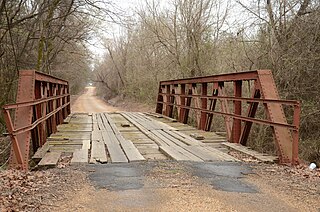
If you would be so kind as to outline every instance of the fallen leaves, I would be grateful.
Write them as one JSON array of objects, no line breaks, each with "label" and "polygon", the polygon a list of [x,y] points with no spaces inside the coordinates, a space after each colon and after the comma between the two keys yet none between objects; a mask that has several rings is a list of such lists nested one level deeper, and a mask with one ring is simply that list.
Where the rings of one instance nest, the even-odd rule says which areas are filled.
[{"label": "fallen leaves", "polygon": [[50,211],[52,207],[56,207],[55,203],[63,200],[65,191],[71,191],[78,188],[85,179],[85,175],[68,167],[64,169],[52,169],[44,171],[31,171],[27,172],[15,170],[8,170],[0,171],[0,212],[13,211]]}]

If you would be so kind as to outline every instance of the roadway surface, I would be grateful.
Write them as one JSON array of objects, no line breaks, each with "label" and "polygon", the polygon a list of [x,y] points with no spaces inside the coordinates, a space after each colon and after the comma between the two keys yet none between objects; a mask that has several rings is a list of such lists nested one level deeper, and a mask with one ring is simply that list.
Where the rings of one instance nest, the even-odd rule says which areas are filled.
[{"label": "roadway surface", "polygon": [[[307,203],[303,199],[299,201],[286,185],[274,187],[274,183],[267,181],[265,176],[260,176],[253,171],[252,166],[244,163],[228,162],[208,162],[204,163],[164,161],[158,161],[121,164],[109,164],[87,165],[78,169],[85,175],[87,180],[80,185],[76,192],[73,191],[67,194],[67,198],[57,206],[55,211],[247,211],[310,211],[310,205],[314,199],[309,199]],[[85,93],[76,100],[72,107],[72,112],[111,112],[120,110],[105,103],[96,97],[94,87],[88,87]]]},{"label": "roadway surface", "polygon": [[84,94],[83,94],[77,98],[77,99],[72,106],[72,112],[75,113],[91,113],[96,112],[96,113],[109,111],[107,112],[114,112],[118,110],[118,109],[107,104],[102,100],[98,98],[95,94],[96,94],[96,88],[94,87],[86,87]]}]

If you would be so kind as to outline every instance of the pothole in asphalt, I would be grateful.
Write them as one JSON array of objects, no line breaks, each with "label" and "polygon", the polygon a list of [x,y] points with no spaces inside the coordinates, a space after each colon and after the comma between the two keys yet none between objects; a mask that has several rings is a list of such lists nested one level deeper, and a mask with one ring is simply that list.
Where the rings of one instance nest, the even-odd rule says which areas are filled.
[{"label": "pothole in asphalt", "polygon": [[89,178],[95,187],[100,188],[105,188],[111,191],[131,190],[136,189],[141,189],[144,185],[145,172],[149,169],[147,165],[144,168],[137,163],[128,163],[126,164],[121,164],[89,165],[88,167],[90,170]]},{"label": "pothole in asphalt", "polygon": [[[252,173],[251,168],[245,165],[237,163],[225,162],[191,163],[193,162],[174,162],[172,161],[162,167],[161,170],[164,169],[171,177],[175,176],[169,171],[174,171],[178,167],[183,168],[179,172],[183,171],[197,177],[213,187],[213,189],[231,192],[250,193],[257,193],[257,189],[252,185],[243,180],[246,175]],[[86,166],[92,171],[89,174],[89,178],[95,187],[101,189],[105,188],[111,191],[134,190],[142,189],[145,185],[144,184],[148,175],[154,167],[159,167],[159,163],[146,162],[142,163],[138,163],[115,164],[106,164],[90,165]],[[177,165],[177,167],[170,167],[169,163]],[[160,187],[162,186],[153,184],[153,187]],[[148,188],[151,185],[147,185]]]},{"label": "pothole in asphalt", "polygon": [[252,170],[248,166],[242,165],[238,163],[226,162],[220,162],[218,163],[213,162],[209,163],[192,163],[190,164],[192,171],[193,175],[203,179],[204,181],[213,186],[214,189],[231,192],[250,193],[257,193],[257,189],[252,185],[248,183],[243,181],[243,179],[247,174],[251,174]]}]

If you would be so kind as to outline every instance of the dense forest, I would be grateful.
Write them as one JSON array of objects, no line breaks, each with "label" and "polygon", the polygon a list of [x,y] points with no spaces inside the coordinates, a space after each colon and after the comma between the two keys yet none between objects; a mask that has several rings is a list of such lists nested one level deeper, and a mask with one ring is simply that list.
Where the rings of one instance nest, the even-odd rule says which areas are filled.
[{"label": "dense forest", "polygon": [[[69,80],[71,93],[76,93],[82,90],[87,83],[91,70],[90,66],[92,58],[88,48],[91,39],[95,31],[98,27],[99,21],[103,19],[109,20],[113,12],[108,10],[110,3],[82,0],[0,0],[0,107],[5,104],[14,102],[17,83],[18,71],[24,69],[31,69],[50,74]],[[0,131],[4,131],[4,121],[0,115]]]},{"label": "dense forest", "polygon": [[[0,7],[0,106],[14,100],[18,69],[33,69],[65,78],[70,81],[72,92],[77,93],[84,87],[90,77],[96,82],[102,95],[107,99],[117,96],[122,96],[146,103],[154,104],[159,80],[208,75],[259,69],[272,69],[282,99],[296,99],[301,101],[302,105],[300,140],[301,157],[308,160],[320,160],[320,131],[318,130],[320,113],[320,2],[316,0],[281,0],[247,1],[199,0],[143,1],[140,6],[133,8],[130,15],[110,1],[68,0],[1,0]],[[107,27],[111,22],[120,26],[121,32],[102,39],[106,54],[101,58],[92,58],[92,54],[88,49],[92,37],[103,37],[96,33]],[[258,128],[259,137],[261,140],[268,131],[263,128]],[[4,131],[4,123],[0,116],[0,130]]]}]

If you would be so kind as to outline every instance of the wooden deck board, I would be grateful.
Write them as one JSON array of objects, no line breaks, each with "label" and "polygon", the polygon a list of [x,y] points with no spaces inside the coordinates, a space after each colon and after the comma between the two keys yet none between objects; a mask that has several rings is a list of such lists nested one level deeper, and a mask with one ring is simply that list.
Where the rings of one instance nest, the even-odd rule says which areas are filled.
[{"label": "wooden deck board", "polygon": [[82,140],[83,144],[82,142],[82,149],[84,149],[89,150],[91,146],[91,140]]},{"label": "wooden deck board", "polygon": [[108,114],[104,114],[104,115],[113,131],[115,136],[119,142],[129,162],[140,161],[144,161],[145,159],[140,153],[138,150],[130,140],[125,140],[124,137],[123,137],[115,124],[112,119]]},{"label": "wooden deck board", "polygon": [[104,142],[100,141],[93,140],[92,142],[91,155],[90,159],[90,163],[94,163],[98,162],[103,163],[107,163],[107,156],[106,154]]},{"label": "wooden deck board", "polygon": [[[81,113],[71,114],[68,123],[58,126],[58,132],[48,138],[47,149],[43,148],[42,157],[49,154],[47,150],[61,152],[69,152],[73,153],[72,164],[76,163],[97,162],[123,163],[146,160],[162,160],[170,158],[180,161],[236,161],[236,159],[224,152],[226,148],[219,149],[218,144],[225,140],[225,138],[212,132],[207,132],[201,131],[191,126],[177,122],[173,119],[164,116],[160,114],[129,112],[123,112],[119,113],[92,113],[94,114]],[[205,137],[200,141],[191,137],[191,133]],[[41,153],[37,153],[36,157],[40,157]],[[215,144],[215,146],[210,145]]]},{"label": "wooden deck board", "polygon": [[73,156],[71,160],[71,164],[87,163],[88,163],[88,149],[78,149],[80,150],[75,150],[73,154]]},{"label": "wooden deck board", "polygon": [[139,151],[130,140],[124,140],[120,141],[122,147],[130,163],[131,162],[140,161],[144,161],[145,159]]},{"label": "wooden deck board", "polygon": [[45,155],[38,164],[40,166],[50,166],[48,167],[55,166],[57,164],[61,155],[61,152],[49,152],[45,154]]},{"label": "wooden deck board", "polygon": [[256,151],[252,150],[247,147],[243,146],[240,144],[231,143],[227,142],[223,142],[222,145],[223,145],[234,150],[238,151],[242,153],[250,156],[256,159],[266,163],[274,163],[278,158],[277,156],[265,155]]},{"label": "wooden deck board", "polygon": [[101,133],[105,144],[107,145],[107,149],[109,153],[111,160],[112,163],[127,163],[128,161],[128,160],[121,148],[120,144],[113,133],[111,133],[106,131]]},{"label": "wooden deck board", "polygon": [[34,155],[33,155],[32,159],[37,159],[35,160],[39,159],[42,159],[45,155],[50,149],[50,146],[48,142],[46,142],[42,147],[38,148],[38,149]]}]

